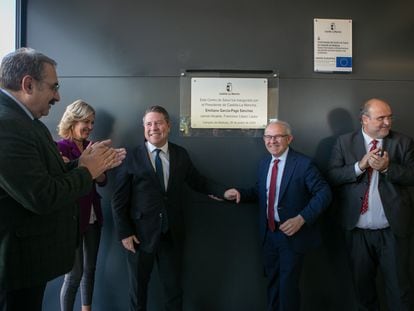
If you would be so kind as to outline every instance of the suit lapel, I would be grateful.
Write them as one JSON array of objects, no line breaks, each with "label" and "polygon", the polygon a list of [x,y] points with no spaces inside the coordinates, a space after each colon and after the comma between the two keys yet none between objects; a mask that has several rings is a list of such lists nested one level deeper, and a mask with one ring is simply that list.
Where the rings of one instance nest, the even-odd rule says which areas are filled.
[{"label": "suit lapel", "polygon": [[290,148],[286,159],[286,163],[284,169],[280,187],[279,199],[279,203],[284,194],[291,179],[296,165],[297,158],[295,153],[292,148]]},{"label": "suit lapel", "polygon": [[140,145],[138,150],[139,152],[139,156],[141,160],[140,162],[144,164],[144,166],[145,170],[151,172],[151,174],[154,178],[154,179],[158,178],[156,176],[155,170],[152,164],[149,153],[145,144],[141,144],[143,145]]},{"label": "suit lapel", "polygon": [[395,140],[392,139],[393,133],[391,130],[388,135],[383,139],[382,148],[383,151],[387,151],[389,155],[390,154],[394,152],[390,151],[393,150],[395,145]]},{"label": "suit lapel", "polygon": [[150,157],[151,156],[149,153],[147,148],[145,144],[141,144],[143,145],[140,145],[138,150],[139,150],[141,161],[144,165],[145,171],[149,172],[149,174],[153,180],[159,187],[161,190],[161,184],[156,174],[155,169],[152,164]]},{"label": "suit lapel", "polygon": [[266,158],[261,162],[260,163],[260,172],[259,176],[261,176],[261,177],[262,182],[259,183],[260,189],[259,187],[259,192],[261,196],[262,196],[264,201],[266,201],[267,193],[267,188],[266,186],[269,169],[272,158],[270,154],[266,156]]},{"label": "suit lapel", "polygon": [[176,164],[178,163],[176,150],[172,144],[170,143],[168,144],[169,158],[169,173],[167,191],[170,189],[170,185],[172,184],[173,176],[175,175],[174,173],[176,169]]},{"label": "suit lapel", "polygon": [[47,142],[45,144],[47,147],[55,157],[57,161],[63,170],[64,171],[66,171],[66,167],[61,155],[60,154],[55,142],[54,141],[49,131],[45,125],[40,121],[40,120],[36,119],[33,122],[34,126],[37,130],[41,138]]},{"label": "suit lapel", "polygon": [[358,161],[363,158],[366,153],[365,143],[364,140],[361,128],[359,131],[355,133],[355,139],[352,141],[356,142],[352,145],[350,147],[352,151],[355,156],[355,161]]}]

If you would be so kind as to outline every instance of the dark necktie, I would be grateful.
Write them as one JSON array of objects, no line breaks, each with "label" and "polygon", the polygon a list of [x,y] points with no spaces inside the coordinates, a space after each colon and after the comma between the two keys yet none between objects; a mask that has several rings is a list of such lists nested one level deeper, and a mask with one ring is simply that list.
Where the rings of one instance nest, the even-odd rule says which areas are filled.
[{"label": "dark necktie", "polygon": [[[360,212],[361,215],[367,212],[368,208],[369,194],[370,189],[370,185],[373,169],[370,167],[367,168],[368,180],[368,187],[365,193],[362,204]],[[377,148],[377,145],[378,141],[376,140],[372,140],[371,143],[372,145],[369,151],[371,152],[372,151]]]},{"label": "dark necktie", "polygon": [[159,154],[163,150],[159,149],[155,149],[156,153],[155,162],[155,167],[156,173],[160,182],[162,188],[165,192],[164,176],[163,171],[163,167],[161,159]]},{"label": "dark necktie", "polygon": [[[156,154],[155,161],[155,167],[156,173],[161,185],[162,190],[165,191],[165,185],[164,180],[163,167],[162,162],[160,156],[161,149],[155,149]],[[162,212],[161,225],[161,229],[164,234],[168,231],[169,225],[167,212],[165,208],[163,208]]]},{"label": "dark necktie", "polygon": [[270,184],[268,196],[268,211],[267,215],[268,221],[268,227],[272,232],[275,231],[274,207],[276,194],[276,188],[278,169],[278,164],[280,160],[275,158],[272,170]]}]

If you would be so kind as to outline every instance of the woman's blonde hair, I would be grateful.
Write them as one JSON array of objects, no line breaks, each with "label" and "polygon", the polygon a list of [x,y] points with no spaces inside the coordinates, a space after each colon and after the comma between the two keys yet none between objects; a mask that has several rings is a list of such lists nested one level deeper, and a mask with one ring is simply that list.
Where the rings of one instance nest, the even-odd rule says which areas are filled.
[{"label": "woman's blonde hair", "polygon": [[65,139],[69,139],[73,138],[72,135],[72,131],[73,125],[77,122],[85,120],[90,116],[95,114],[94,108],[84,101],[80,99],[78,99],[71,104],[67,106],[65,111],[60,122],[59,123],[57,128],[59,136]]}]

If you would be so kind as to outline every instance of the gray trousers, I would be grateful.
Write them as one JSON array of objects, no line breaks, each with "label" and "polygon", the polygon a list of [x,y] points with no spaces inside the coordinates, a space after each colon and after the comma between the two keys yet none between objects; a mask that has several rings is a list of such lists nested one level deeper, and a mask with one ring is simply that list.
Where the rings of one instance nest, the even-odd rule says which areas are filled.
[{"label": "gray trousers", "polygon": [[96,222],[89,226],[87,231],[81,236],[81,243],[76,252],[74,265],[71,271],[65,275],[60,294],[60,303],[62,311],[72,311],[79,286],[80,284],[81,299],[82,305],[86,306],[91,305],[94,285],[96,264],[101,234],[101,226]]}]

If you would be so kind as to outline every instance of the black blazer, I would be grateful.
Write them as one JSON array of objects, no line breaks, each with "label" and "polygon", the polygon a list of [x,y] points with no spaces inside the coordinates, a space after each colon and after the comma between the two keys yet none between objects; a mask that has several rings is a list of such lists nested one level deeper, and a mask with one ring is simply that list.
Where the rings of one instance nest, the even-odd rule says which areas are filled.
[{"label": "black blazer", "polygon": [[92,185],[92,178],[86,168],[73,168],[74,163],[68,165],[64,164],[55,144],[44,124],[37,120],[33,120],[9,97],[0,91],[0,249],[0,288],[15,289],[37,286],[67,272],[72,268],[75,250],[78,242],[78,221],[76,200],[79,196],[89,192]]},{"label": "black blazer", "polygon": [[[380,173],[378,186],[381,199],[384,207],[384,211],[393,233],[402,237],[406,236],[412,231],[411,214],[412,205],[409,186],[414,186],[414,144],[412,139],[406,136],[396,132],[390,131],[389,135],[383,139],[383,150],[388,152],[390,161],[386,174]],[[354,165],[358,161],[366,154],[362,129],[339,137],[333,149],[328,172],[329,179],[332,185],[336,187],[340,206],[341,218],[345,229],[350,230],[354,228],[360,216],[360,210],[363,198],[368,186],[368,177],[366,172],[357,177],[355,174]]]},{"label": "black blazer", "polygon": [[123,239],[132,235],[136,235],[140,242],[139,247],[148,252],[152,252],[158,245],[161,234],[161,213],[167,210],[168,224],[174,239],[178,242],[182,241],[184,232],[182,197],[185,183],[196,191],[208,194],[223,195],[225,188],[208,180],[199,173],[192,163],[187,151],[178,145],[169,142],[170,170],[167,191],[163,190],[150,160],[147,149],[144,143],[128,152],[124,162],[116,171],[116,186],[112,201],[113,216],[119,239]]}]

